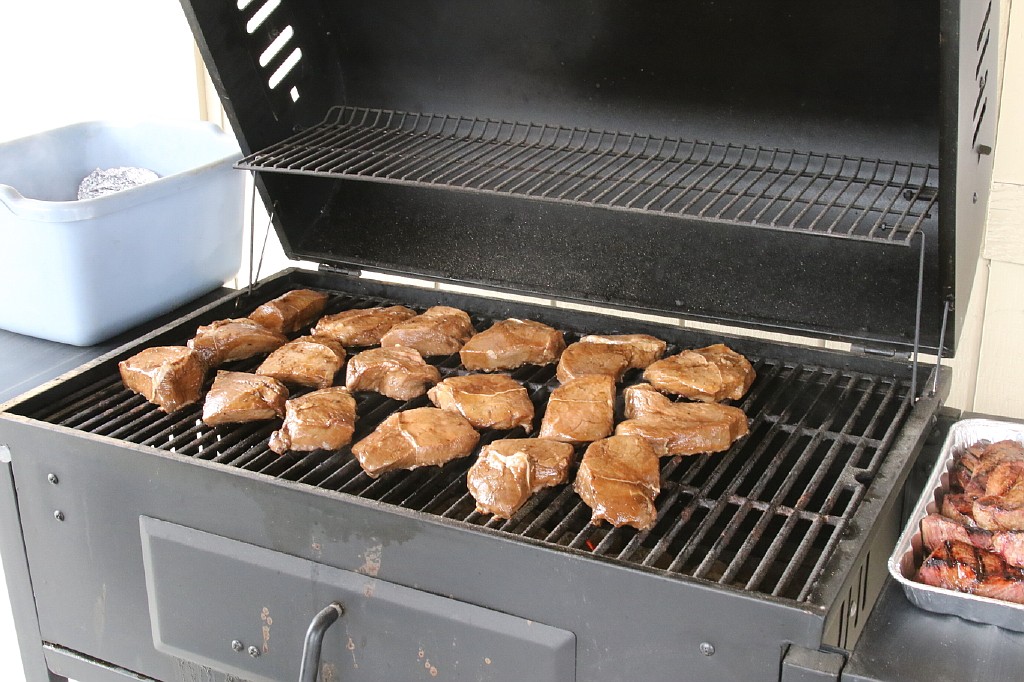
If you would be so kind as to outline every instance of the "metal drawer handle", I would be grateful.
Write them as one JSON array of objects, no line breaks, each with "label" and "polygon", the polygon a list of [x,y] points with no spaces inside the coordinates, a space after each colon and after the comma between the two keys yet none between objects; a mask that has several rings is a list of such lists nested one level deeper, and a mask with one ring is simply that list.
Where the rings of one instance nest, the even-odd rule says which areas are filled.
[{"label": "metal drawer handle", "polygon": [[308,627],[304,642],[299,681],[304,682],[317,682],[319,673],[321,652],[323,640],[327,630],[344,612],[343,606],[337,602],[333,602],[315,616]]}]

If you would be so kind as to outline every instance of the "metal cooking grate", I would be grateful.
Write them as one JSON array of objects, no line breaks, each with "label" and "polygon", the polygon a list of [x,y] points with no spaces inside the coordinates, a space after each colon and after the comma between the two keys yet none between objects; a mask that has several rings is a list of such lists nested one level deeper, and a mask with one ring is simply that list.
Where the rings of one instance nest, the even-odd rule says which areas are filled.
[{"label": "metal cooking grate", "polygon": [[937,222],[938,169],[931,165],[670,138],[647,135],[482,119],[336,106],[323,123],[239,161],[237,168],[420,185],[438,186],[603,207],[616,210],[681,216],[782,230],[793,230],[860,240],[906,244],[927,224]]},{"label": "metal cooking grate", "polygon": [[[751,420],[751,434],[724,454],[662,459],[662,491],[657,500],[658,524],[649,532],[590,525],[590,512],[568,484],[535,495],[512,519],[506,521],[477,513],[465,482],[472,457],[438,467],[388,473],[375,481],[364,474],[349,451],[277,454],[268,449],[268,438],[279,421],[209,428],[202,423],[198,404],[168,415],[123,388],[113,364],[108,376],[27,415],[43,421],[327,489],[371,499],[564,548],[571,548],[667,574],[683,574],[749,591],[804,602],[879,467],[909,407],[908,382],[823,367],[796,365],[766,358],[751,358],[759,377],[740,405]],[[358,394],[357,441],[396,410],[429,405],[426,396],[404,403],[375,394]],[[526,385],[537,408],[538,424],[551,389],[557,385],[553,367],[527,367],[512,374]],[[327,313],[395,302],[347,295],[333,295]],[[455,355],[432,359],[444,377],[463,372]],[[232,369],[253,370],[259,362],[255,360],[233,363]],[[508,435],[493,431],[482,433],[482,444]],[[487,328],[494,321],[475,315],[476,329]],[[640,381],[639,369],[625,376],[625,383]],[[182,327],[182,344],[195,330]],[[566,333],[569,343],[579,337]]]}]

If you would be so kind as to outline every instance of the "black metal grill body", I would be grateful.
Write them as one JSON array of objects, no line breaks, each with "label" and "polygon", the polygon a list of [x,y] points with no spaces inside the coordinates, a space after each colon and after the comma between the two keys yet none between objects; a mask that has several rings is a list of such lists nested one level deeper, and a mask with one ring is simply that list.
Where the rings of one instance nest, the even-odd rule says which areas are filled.
[{"label": "black metal grill body", "polygon": [[[664,2],[320,2],[223,0],[182,4],[287,254],[324,264],[323,273],[292,272],[182,319],[0,412],[5,558],[15,557],[50,668],[81,679],[205,680],[282,680],[297,674],[305,625],[331,601],[345,601],[346,612],[325,638],[322,679],[480,678],[581,680],[776,679],[822,656],[835,668],[854,644],[883,585],[884,563],[899,530],[901,487],[946,389],[946,373],[875,353],[956,347],[986,211],[995,115],[998,2],[963,0],[765,3],[755,0]],[[464,307],[479,327],[511,315],[546,321],[568,333],[638,331],[662,336],[677,349],[725,341],[753,359],[760,376],[742,406],[751,417],[751,434],[723,455],[663,461],[658,523],[650,533],[591,527],[586,509],[567,487],[542,492],[508,523],[477,515],[463,485],[468,461],[368,480],[346,451],[279,457],[267,450],[268,425],[208,430],[194,408],[168,418],[118,386],[115,362],[147,346],[183,342],[203,323],[241,313],[295,285],[332,291],[331,310],[383,302]],[[637,322],[637,311],[847,340],[867,349],[840,353]],[[619,309],[623,317],[350,279],[352,269],[367,269]],[[363,397],[357,438],[397,409],[420,405]],[[554,381],[550,368],[517,373],[541,410]],[[443,375],[460,371],[454,357],[437,361]]]},{"label": "black metal grill body", "polygon": [[[70,378],[13,406],[0,420],[0,435],[12,452],[28,558],[33,568],[40,628],[44,640],[161,680],[206,666],[255,679],[280,679],[305,628],[295,626],[327,604],[331,584],[318,584],[314,567],[295,600],[258,573],[285,556],[451,599],[442,611],[468,604],[575,634],[575,679],[616,681],[631,674],[652,680],[677,678],[679,668],[699,670],[694,679],[770,679],[786,647],[852,646],[883,583],[884,557],[898,530],[900,489],[939,397],[910,406],[906,363],[731,338],[728,342],[753,358],[759,377],[743,405],[752,419],[752,434],[723,455],[664,460],[658,524],[650,533],[591,527],[588,510],[567,487],[541,493],[508,523],[475,514],[464,484],[469,461],[368,479],[347,451],[280,457],[266,449],[270,424],[210,429],[198,423],[199,407],[166,416],[120,387],[115,362],[145,346],[184,342],[199,324],[250,311],[259,302],[298,285],[332,290],[331,310],[400,301],[421,308],[437,303],[464,307],[479,327],[509,315],[556,323],[569,334],[618,331],[654,333],[678,346],[694,347],[722,337],[594,314],[350,279],[337,275],[291,272],[163,329]],[[247,586],[242,597],[176,605],[173,611],[227,636],[207,655],[196,648],[208,639],[197,626],[194,642],[164,641],[156,624],[169,610],[155,595],[177,580],[202,581],[220,565],[189,562],[170,579],[142,560],[153,540],[140,517],[268,551],[229,582]],[[329,635],[324,651],[354,651],[350,660],[327,659],[348,679],[381,680],[372,645],[346,643],[359,623]],[[268,654],[241,658],[229,647],[233,637],[252,638],[265,606],[279,625]],[[423,405],[366,397],[360,400],[358,437],[395,410]],[[518,373],[540,408],[554,382],[552,367]],[[516,643],[496,635],[492,659],[519,655]],[[417,624],[433,633],[447,631],[438,614],[419,614]],[[147,601],[154,633],[131,617]],[[455,358],[435,359],[443,375],[459,371]],[[366,609],[383,608],[362,594]]]}]

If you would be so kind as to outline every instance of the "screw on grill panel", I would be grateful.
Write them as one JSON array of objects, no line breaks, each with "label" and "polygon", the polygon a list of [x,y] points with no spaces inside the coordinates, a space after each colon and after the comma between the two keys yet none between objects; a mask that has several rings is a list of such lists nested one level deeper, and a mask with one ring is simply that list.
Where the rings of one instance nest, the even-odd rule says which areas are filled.
[{"label": "screw on grill panel", "polygon": [[248,646],[248,654],[253,658],[258,658],[260,655],[260,650],[255,646]]},{"label": "screw on grill panel", "polygon": [[706,642],[702,642],[699,646],[700,653],[706,656],[710,656],[714,655],[715,651],[714,646],[710,643]]},{"label": "screw on grill panel", "polygon": [[236,652],[240,652],[244,649],[244,644],[239,640],[236,639],[231,642],[231,648]]},{"label": "screw on grill panel", "polygon": [[54,485],[58,485],[59,481],[58,477],[54,474],[50,472],[47,476],[47,478],[48,482]]},{"label": "screw on grill panel", "polygon": [[64,513],[60,510],[55,510],[53,514],[55,519],[58,521],[64,521],[65,517]]}]

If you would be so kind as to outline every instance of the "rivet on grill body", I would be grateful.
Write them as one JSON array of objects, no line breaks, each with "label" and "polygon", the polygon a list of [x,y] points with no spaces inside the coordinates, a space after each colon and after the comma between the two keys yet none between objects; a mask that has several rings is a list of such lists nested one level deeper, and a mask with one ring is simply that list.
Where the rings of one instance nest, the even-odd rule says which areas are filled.
[{"label": "rivet on grill body", "polygon": [[710,656],[714,655],[715,651],[714,647],[711,643],[707,642],[702,642],[699,646],[700,653],[706,656]]},{"label": "rivet on grill body", "polygon": [[59,481],[58,477],[53,473],[48,473],[47,478],[48,482],[54,485],[58,485]]},{"label": "rivet on grill body", "polygon": [[65,517],[64,513],[60,510],[55,510],[53,514],[54,518],[58,521],[64,521]]},{"label": "rivet on grill body", "polygon": [[241,641],[236,639],[231,642],[231,648],[236,652],[240,652],[244,649],[244,645]]},{"label": "rivet on grill body", "polygon": [[248,646],[248,654],[253,658],[259,658],[261,651],[255,646]]}]

